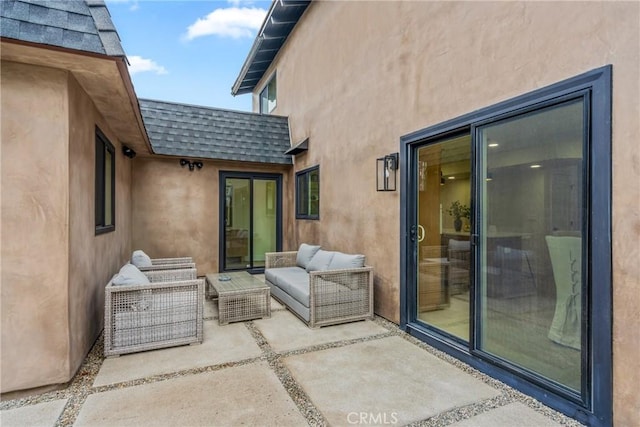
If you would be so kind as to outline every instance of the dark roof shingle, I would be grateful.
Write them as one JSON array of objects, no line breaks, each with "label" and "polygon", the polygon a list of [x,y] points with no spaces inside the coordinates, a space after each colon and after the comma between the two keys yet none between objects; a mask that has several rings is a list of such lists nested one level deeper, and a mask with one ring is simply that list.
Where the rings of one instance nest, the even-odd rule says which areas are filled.
[{"label": "dark roof shingle", "polygon": [[126,56],[107,8],[103,0],[0,0],[0,36],[13,39],[84,51],[112,56]]},{"label": "dark roof shingle", "polygon": [[288,120],[286,117],[228,110],[143,99],[139,101],[145,125],[153,150],[157,154],[201,158],[277,164],[292,164],[291,157],[283,153],[290,148]]}]

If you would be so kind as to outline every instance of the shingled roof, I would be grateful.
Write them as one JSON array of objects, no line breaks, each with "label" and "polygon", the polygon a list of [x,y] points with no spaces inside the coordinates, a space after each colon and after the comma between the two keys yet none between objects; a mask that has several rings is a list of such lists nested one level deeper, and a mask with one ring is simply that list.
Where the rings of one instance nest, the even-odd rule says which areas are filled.
[{"label": "shingled roof", "polygon": [[166,155],[225,160],[278,164],[292,164],[291,157],[283,153],[290,148],[288,118],[279,116],[258,114],[144,99],[139,100],[145,125],[154,153]]},{"label": "shingled roof", "polygon": [[107,8],[103,0],[0,0],[0,36],[18,40],[113,56],[125,56],[120,40]]}]

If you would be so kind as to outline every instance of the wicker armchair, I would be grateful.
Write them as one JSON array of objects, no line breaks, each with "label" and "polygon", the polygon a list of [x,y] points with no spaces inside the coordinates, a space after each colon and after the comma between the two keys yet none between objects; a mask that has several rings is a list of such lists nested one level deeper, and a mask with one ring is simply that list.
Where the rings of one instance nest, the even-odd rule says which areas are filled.
[{"label": "wicker armchair", "polygon": [[[188,344],[201,343],[203,339],[203,323],[204,279],[195,279],[195,269],[145,272],[151,283],[142,285],[113,285],[110,280],[105,289],[105,310],[104,355],[111,356]],[[175,280],[175,277],[192,277],[192,278]]]},{"label": "wicker armchair", "polygon": [[265,270],[265,281],[271,288],[271,295],[283,304],[312,328],[337,324],[373,318],[373,268],[368,266],[356,268],[333,270],[313,271],[306,273],[304,269],[300,269],[300,273],[308,274],[309,292],[308,308],[288,293],[268,279],[273,276],[267,272],[272,269],[296,267],[297,251],[292,252],[266,253]]}]

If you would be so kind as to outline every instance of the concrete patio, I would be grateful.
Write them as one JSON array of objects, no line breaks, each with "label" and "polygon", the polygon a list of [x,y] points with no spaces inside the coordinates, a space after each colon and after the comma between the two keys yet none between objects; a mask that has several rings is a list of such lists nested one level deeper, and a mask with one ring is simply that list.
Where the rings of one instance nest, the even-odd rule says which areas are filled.
[{"label": "concrete patio", "polygon": [[203,344],[158,350],[103,359],[101,339],[97,342],[73,381],[65,389],[1,402],[1,426],[237,426],[369,425],[480,426],[551,426],[579,424],[532,399],[405,334],[395,325],[380,318],[314,330],[308,328],[273,299],[271,318],[218,326],[216,301],[206,300]]}]

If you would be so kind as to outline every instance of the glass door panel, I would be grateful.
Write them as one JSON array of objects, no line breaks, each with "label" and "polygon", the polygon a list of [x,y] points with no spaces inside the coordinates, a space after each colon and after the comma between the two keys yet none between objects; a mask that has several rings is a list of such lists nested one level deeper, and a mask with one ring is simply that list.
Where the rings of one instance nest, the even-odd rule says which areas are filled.
[{"label": "glass door panel", "polygon": [[477,132],[481,165],[477,181],[480,224],[478,228],[479,283],[476,296],[476,346],[479,350],[518,368],[527,370],[578,393],[582,390],[583,355],[582,338],[582,296],[585,291],[582,276],[584,255],[582,241],[585,184],[583,180],[585,135],[584,102],[579,99],[480,127]]},{"label": "glass door panel", "polygon": [[241,269],[251,268],[250,249],[251,215],[251,180],[248,178],[226,178],[225,182],[224,213],[225,243],[225,257],[224,270]]},{"label": "glass door panel", "polygon": [[416,315],[418,319],[463,341],[469,341],[470,309],[470,285],[471,263],[470,251],[471,161],[471,140],[470,133],[420,147],[417,151],[417,227],[416,252],[418,256],[416,279],[417,311]]},{"label": "glass door panel", "polygon": [[253,227],[252,231],[253,245],[253,268],[265,267],[265,253],[270,252],[275,252],[277,247],[277,223],[276,218],[277,196],[277,184],[275,180],[259,179],[253,179]]}]

